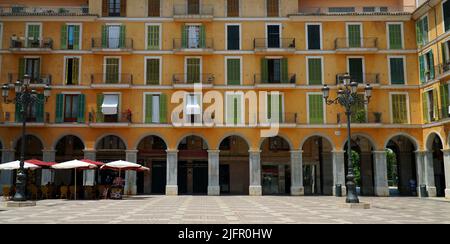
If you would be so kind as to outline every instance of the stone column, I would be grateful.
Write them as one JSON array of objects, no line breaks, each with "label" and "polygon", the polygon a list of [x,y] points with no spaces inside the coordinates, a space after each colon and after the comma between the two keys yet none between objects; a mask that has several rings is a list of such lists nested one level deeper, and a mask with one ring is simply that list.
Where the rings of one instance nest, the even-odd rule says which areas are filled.
[{"label": "stone column", "polygon": [[208,195],[213,196],[218,196],[220,195],[219,174],[219,158],[220,150],[208,150]]},{"label": "stone column", "polygon": [[374,151],[374,173],[375,195],[381,197],[388,197],[389,195],[389,190],[387,172],[387,156],[385,151]]},{"label": "stone column", "polygon": [[426,184],[425,181],[425,174],[424,165],[425,151],[417,151],[415,152],[416,162],[417,186],[416,193],[417,191],[417,196],[421,197],[425,197],[420,194],[420,187],[421,185]]},{"label": "stone column", "polygon": [[259,150],[249,150],[249,160],[250,178],[249,195],[254,196],[260,196],[262,195],[261,176],[261,162],[260,157],[261,151]]},{"label": "stone column", "polygon": [[450,199],[450,149],[445,149],[447,150],[443,150],[444,160],[444,168],[446,185],[445,194],[445,198],[446,198]]},{"label": "stone column", "polygon": [[433,153],[429,151],[426,151],[424,158],[424,175],[425,183],[427,187],[428,197],[436,197],[437,195],[435,183],[434,174],[434,170]]},{"label": "stone column", "polygon": [[[125,174],[125,182],[124,191],[125,195],[137,195],[137,184],[136,186],[137,176],[136,171],[126,171]],[[137,156],[138,150],[127,150],[125,151],[126,155],[126,161],[134,163],[137,163]]]},{"label": "stone column", "polygon": [[332,151],[333,169],[333,195],[336,196],[336,185],[340,184],[342,187],[342,196],[346,196],[346,192],[345,167],[345,151]]},{"label": "stone column", "polygon": [[88,150],[83,150],[84,154],[84,158],[87,159],[95,161],[96,159],[96,150],[92,150],[86,149]]},{"label": "stone column", "polygon": [[43,161],[46,162],[55,162],[55,158],[56,150],[43,150]]},{"label": "stone column", "polygon": [[167,150],[167,172],[166,195],[178,195],[177,175],[178,167],[178,150]]},{"label": "stone column", "polygon": [[291,195],[294,196],[303,196],[304,194],[303,177],[303,159],[302,157],[303,151],[299,150],[300,151],[291,151]]}]

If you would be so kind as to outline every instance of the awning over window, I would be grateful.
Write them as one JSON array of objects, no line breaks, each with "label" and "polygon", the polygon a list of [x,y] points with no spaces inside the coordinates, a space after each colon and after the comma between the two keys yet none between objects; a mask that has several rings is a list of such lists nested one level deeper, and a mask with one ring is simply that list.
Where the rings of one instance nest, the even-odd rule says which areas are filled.
[{"label": "awning over window", "polygon": [[105,95],[104,98],[102,106],[102,113],[105,115],[113,115],[118,114],[119,95]]}]

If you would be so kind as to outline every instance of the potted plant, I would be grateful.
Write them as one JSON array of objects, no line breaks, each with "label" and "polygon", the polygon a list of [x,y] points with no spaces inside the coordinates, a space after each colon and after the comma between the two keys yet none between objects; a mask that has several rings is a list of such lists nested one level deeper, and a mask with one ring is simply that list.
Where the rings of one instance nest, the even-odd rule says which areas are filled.
[{"label": "potted plant", "polygon": [[382,113],[380,112],[375,112],[373,113],[375,117],[375,123],[382,123]]},{"label": "potted plant", "polygon": [[362,109],[362,110],[357,111],[355,115],[355,119],[357,123],[366,123],[366,111]]}]

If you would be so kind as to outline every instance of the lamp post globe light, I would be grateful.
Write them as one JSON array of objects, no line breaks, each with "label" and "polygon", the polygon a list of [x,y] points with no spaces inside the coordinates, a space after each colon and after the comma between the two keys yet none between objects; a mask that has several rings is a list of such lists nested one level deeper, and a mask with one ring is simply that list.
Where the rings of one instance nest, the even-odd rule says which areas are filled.
[{"label": "lamp post globe light", "polygon": [[[16,182],[16,192],[13,198],[13,201],[21,202],[26,201],[25,189],[26,187],[26,175],[24,167],[25,155],[25,151],[27,111],[31,105],[42,102],[37,98],[38,92],[35,90],[30,88],[30,84],[31,80],[30,76],[26,74],[21,81],[19,80],[14,83],[15,96],[12,100],[8,100],[10,90],[11,86],[7,84],[2,86],[2,95],[4,103],[9,104],[9,103],[20,104],[22,117],[22,127],[21,144],[20,167],[17,171]],[[43,95],[44,93],[45,101],[46,103],[51,94],[51,87],[47,84],[44,88]]]},{"label": "lamp post globe light", "polygon": [[347,158],[348,170],[346,178],[347,195],[346,202],[349,203],[359,203],[359,201],[356,189],[355,178],[353,166],[351,156],[351,125],[352,107],[359,104],[368,104],[372,96],[372,88],[369,83],[364,87],[365,93],[364,99],[358,96],[358,82],[352,81],[352,77],[348,73],[341,77],[343,83],[338,86],[337,97],[334,99],[330,99],[330,88],[325,84],[322,89],[323,97],[327,105],[331,105],[335,104],[340,105],[344,107],[347,118]]}]

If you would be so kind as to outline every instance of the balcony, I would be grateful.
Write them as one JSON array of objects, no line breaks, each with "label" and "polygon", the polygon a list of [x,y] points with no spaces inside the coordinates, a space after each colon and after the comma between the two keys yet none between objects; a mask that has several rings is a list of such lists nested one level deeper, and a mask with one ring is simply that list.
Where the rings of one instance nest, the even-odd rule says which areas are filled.
[{"label": "balcony", "polygon": [[[32,85],[45,85],[47,84],[51,85],[52,83],[52,75],[48,74],[39,74],[37,75],[30,75],[31,80],[30,83]],[[8,83],[13,84],[18,80],[23,80],[24,76],[24,74],[10,73],[8,73]]]},{"label": "balcony", "polygon": [[[363,73],[361,78],[353,77],[352,78],[351,82],[356,82],[362,84],[380,84],[380,75],[377,73]],[[341,73],[336,75],[336,85],[343,84],[343,80],[342,78],[347,74],[343,73]]]},{"label": "balcony", "polygon": [[9,49],[11,52],[18,53],[45,53],[49,52],[53,50],[53,41],[51,38],[35,39],[31,37],[28,38],[24,37],[19,37],[13,36],[10,40],[10,44]]},{"label": "balcony", "polygon": [[[364,109],[365,110],[356,111],[356,114],[352,116],[351,122],[354,126],[358,127],[358,125],[364,126],[368,126],[370,124],[382,124],[383,122],[383,117],[381,112],[373,112],[369,113],[368,111]],[[340,112],[336,114],[336,121],[338,125],[341,125],[346,126],[347,124],[347,116],[346,114],[342,112],[341,114]]]},{"label": "balcony", "polygon": [[173,39],[173,49],[175,53],[175,54],[192,55],[212,54],[214,50],[214,41],[212,38],[208,38],[204,40],[197,40],[193,41],[182,39]]},{"label": "balcony", "polygon": [[283,77],[264,77],[263,78],[261,74],[254,74],[254,83],[255,85],[272,86],[281,86],[286,85],[291,86],[295,86],[296,82],[296,74],[287,74],[287,76]]},{"label": "balcony", "polygon": [[397,7],[301,7],[296,15],[328,15],[353,15],[357,14],[362,15],[379,15],[398,14],[400,13],[409,14],[415,11],[415,6],[399,6]]},{"label": "balcony", "polygon": [[182,73],[178,74],[173,74],[173,76],[172,81],[174,86],[186,86],[184,85],[192,86],[196,84],[200,84],[210,86],[212,86],[215,80],[215,78],[214,74],[209,73],[199,74],[191,74]]},{"label": "balcony", "polygon": [[100,128],[119,127],[125,127],[129,126],[132,122],[132,113],[131,111],[127,111],[119,113],[115,115],[104,115],[103,113],[95,111],[91,111],[93,112],[89,112],[88,118],[89,124],[92,127]]},{"label": "balcony", "polygon": [[[297,125],[299,121],[298,122],[299,117],[297,113],[288,112],[285,112],[281,113],[281,118],[277,118],[273,116],[276,116],[275,113],[272,114],[272,118],[268,118],[268,114],[266,113],[258,113],[258,115],[250,115],[253,116],[258,116],[258,120],[260,125],[264,126],[268,126],[271,124],[289,125],[293,125],[293,126]],[[263,118],[265,119],[260,119]]]},{"label": "balcony", "polygon": [[296,39],[294,38],[269,39],[262,38],[258,38],[254,39],[254,49],[256,53],[268,53],[285,54],[294,53],[296,50]]},{"label": "balcony", "polygon": [[378,51],[378,38],[362,38],[358,40],[352,40],[348,38],[336,38],[334,44],[336,52],[341,53],[349,54],[356,53],[360,54],[363,53],[373,53]]},{"label": "balcony", "polygon": [[95,74],[91,74],[91,87],[108,88],[125,88],[129,87],[133,85],[133,76],[132,74],[122,73],[116,74],[102,73],[99,73]]},{"label": "balcony", "polygon": [[174,16],[173,16],[175,21],[185,22],[190,21],[205,22],[209,22],[213,20],[214,14],[214,7],[211,5],[198,5],[192,4],[190,5],[185,4],[181,5],[174,5],[174,9],[173,10]]},{"label": "balcony", "polygon": [[85,6],[77,7],[65,7],[67,6],[61,7],[42,7],[20,6],[9,6],[5,7],[0,7],[0,16],[96,16],[89,13],[89,7]]},{"label": "balcony", "polygon": [[439,73],[441,76],[448,75],[450,74],[450,62],[446,63],[440,64],[438,69],[439,71]]},{"label": "balcony", "polygon": [[133,39],[129,38],[110,38],[106,39],[102,38],[92,38],[91,43],[91,47],[93,52],[105,54],[130,54],[133,50],[134,46],[134,42]]}]

